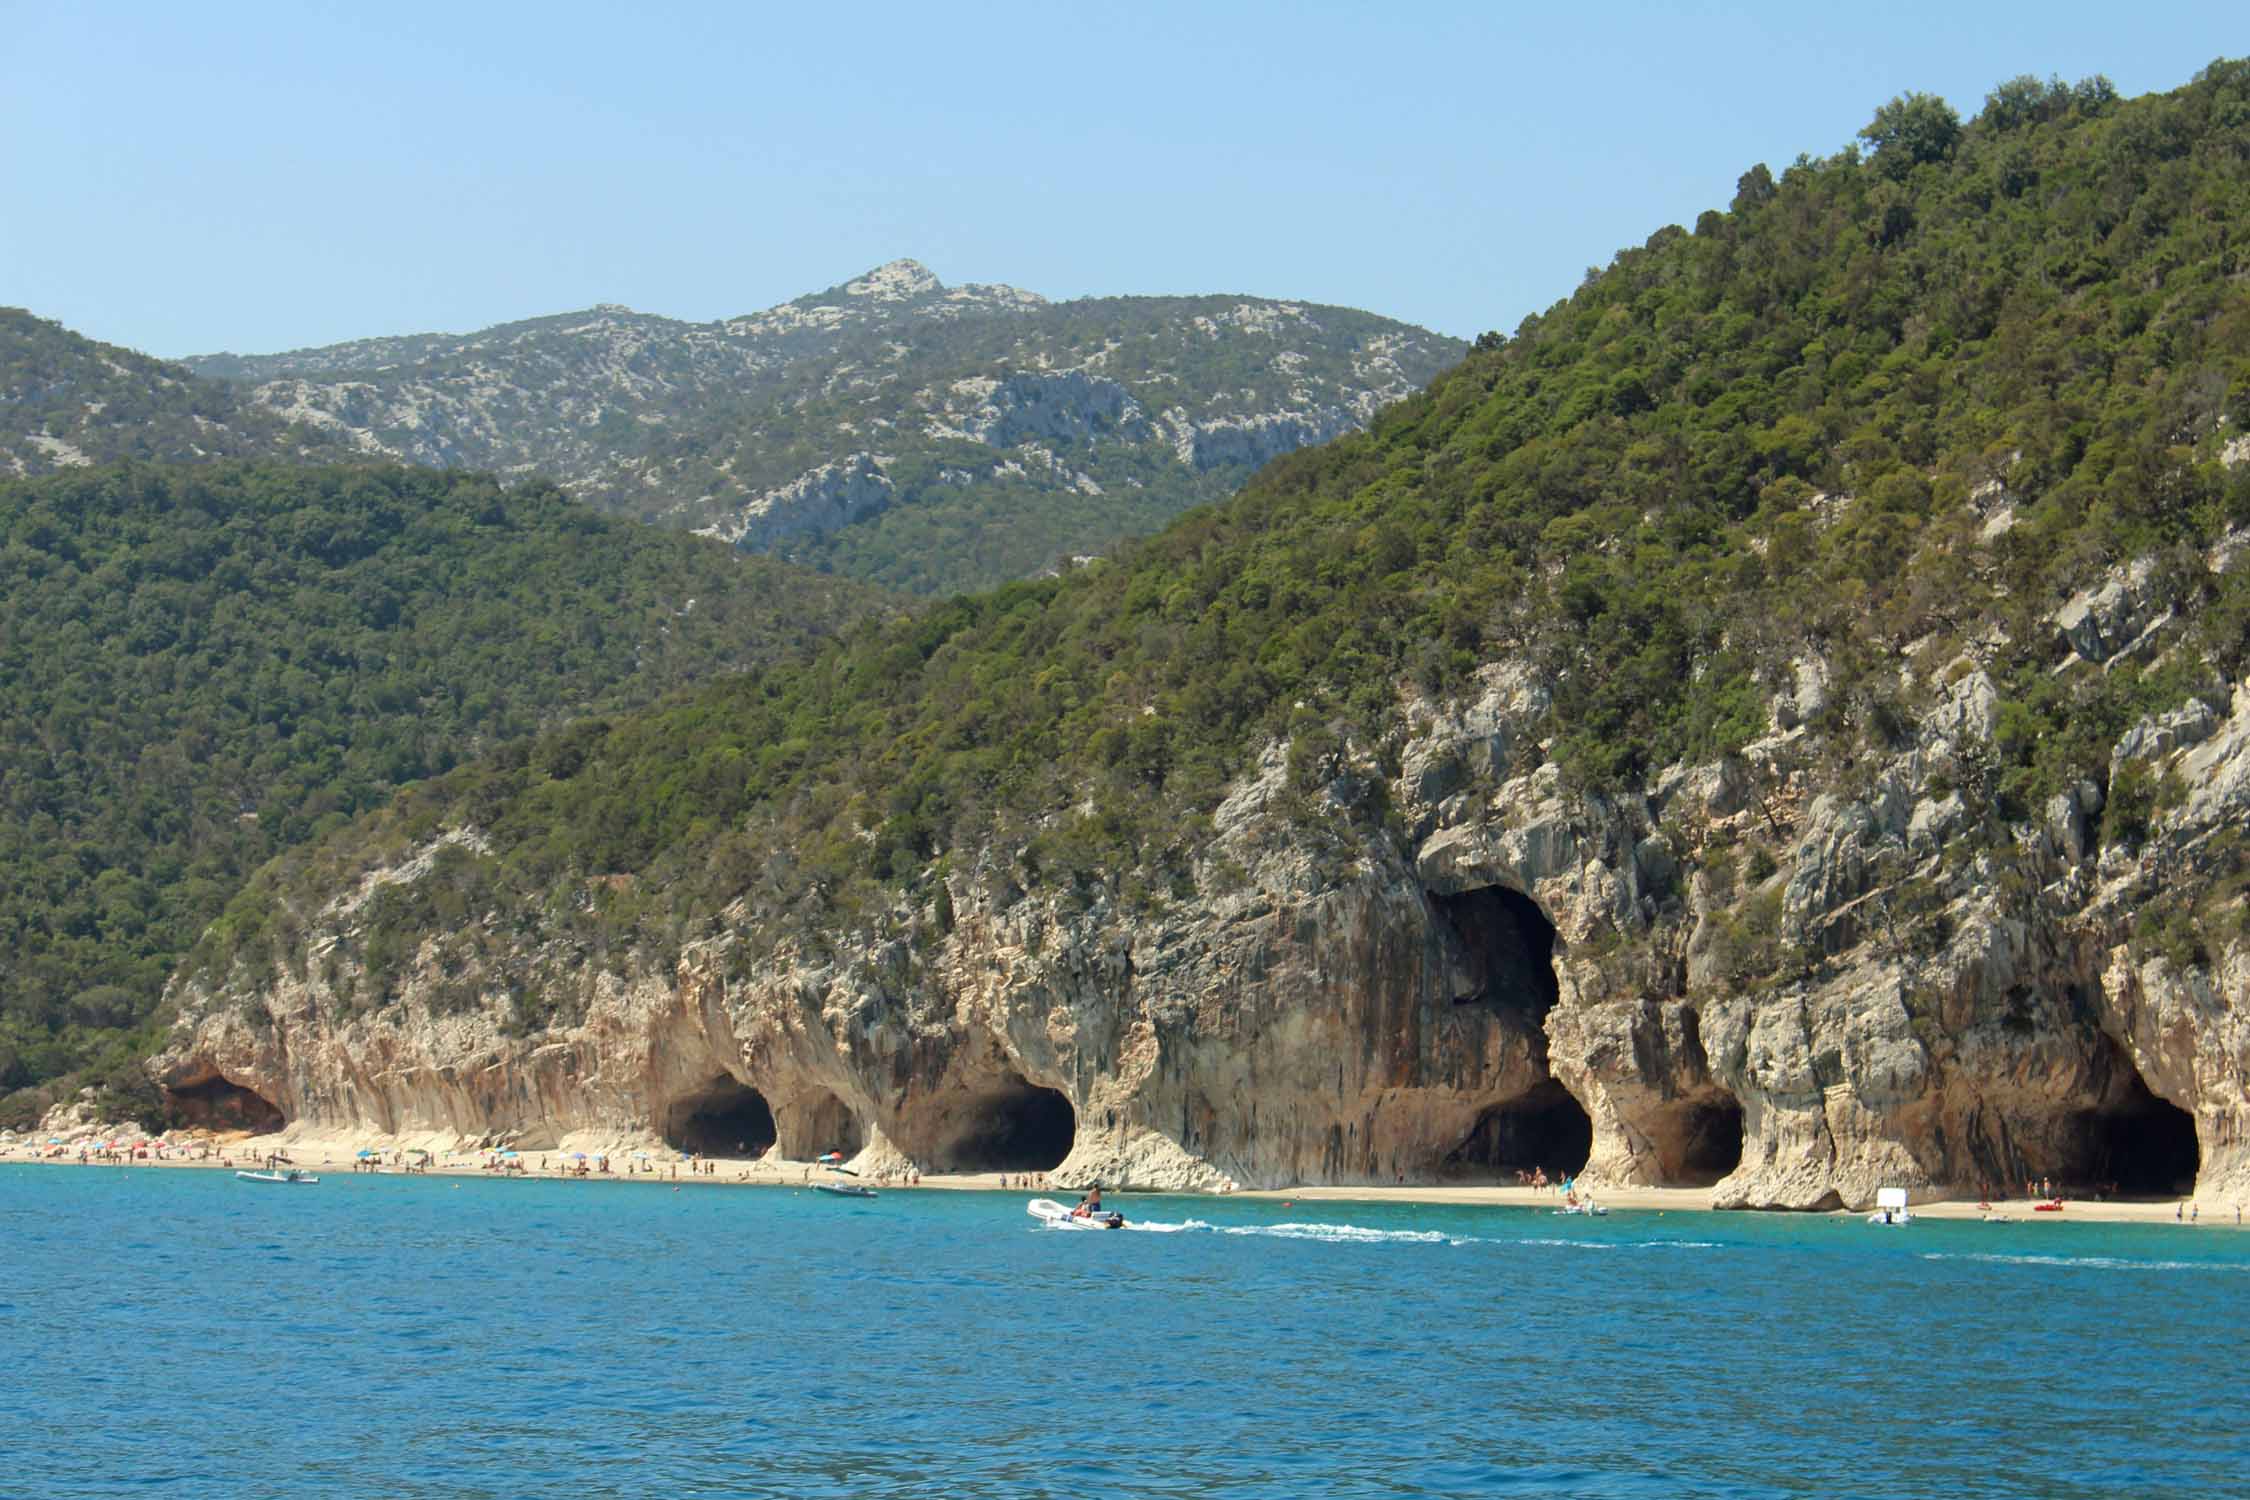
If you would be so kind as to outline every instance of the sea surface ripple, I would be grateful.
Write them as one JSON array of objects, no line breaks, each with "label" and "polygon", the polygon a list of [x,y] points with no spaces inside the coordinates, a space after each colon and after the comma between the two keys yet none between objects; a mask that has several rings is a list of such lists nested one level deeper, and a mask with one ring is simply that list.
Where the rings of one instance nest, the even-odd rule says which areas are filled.
[{"label": "sea surface ripple", "polygon": [[2078,1496],[2250,1494],[2239,1375],[2250,1238],[2222,1228],[1925,1222],[1891,1231],[1844,1218],[1621,1212],[1593,1221],[1518,1209],[1125,1197],[1118,1206],[1165,1234],[1059,1233],[1036,1226],[1017,1195],[896,1191],[864,1204],[794,1190],[330,1175],[316,1188],[263,1188],[214,1172],[0,1166],[0,1341],[10,1377],[0,1417],[0,1493],[29,1495],[434,1496],[614,1495],[963,1496]]}]

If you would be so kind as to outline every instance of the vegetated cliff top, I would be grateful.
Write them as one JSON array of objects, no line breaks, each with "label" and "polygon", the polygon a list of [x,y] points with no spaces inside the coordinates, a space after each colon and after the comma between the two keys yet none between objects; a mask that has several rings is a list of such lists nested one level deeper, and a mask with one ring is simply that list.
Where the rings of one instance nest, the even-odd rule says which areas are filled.
[{"label": "vegetated cliff top", "polygon": [[0,477],[34,475],[114,461],[193,462],[218,458],[338,459],[349,452],[332,435],[301,427],[255,402],[226,382],[200,379],[185,367],[84,337],[19,308],[0,308]]},{"label": "vegetated cliff top", "polygon": [[1461,342],[1353,309],[1241,296],[1100,298],[1057,303],[1004,285],[947,286],[916,262],[898,260],[831,289],[752,315],[695,325],[608,305],[471,333],[376,339],[270,356],[212,355],[187,361],[197,373],[246,384],[248,399],[369,451],[435,464],[543,474],[609,512],[706,530],[746,546],[927,594],[997,583],[1156,529],[1189,506],[1226,495],[1266,458],[1352,430],[1459,358]]},{"label": "vegetated cliff top", "polygon": [[249,871],[278,850],[333,828],[414,783],[580,711],[635,706],[720,672],[761,666],[800,652],[880,604],[873,591],[684,536],[599,517],[550,486],[387,466],[303,468],[225,463],[194,467],[116,466],[0,483],[0,1094],[128,1054],[171,966]]},{"label": "vegetated cliff top", "polygon": [[[475,827],[488,851],[446,861],[363,940],[408,941],[433,904],[530,912],[595,875],[640,871],[635,899],[606,907],[614,947],[672,945],[740,897],[755,931],[835,932],[896,922],[964,860],[995,861],[1016,880],[1158,907],[1183,896],[1211,808],[1263,745],[1286,740],[1307,823],[1384,839],[1383,798],[1414,708],[1462,691],[1490,663],[1521,667],[1549,698],[1543,754],[1587,805],[1639,796],[1668,765],[1724,760],[1769,733],[1772,703],[1814,656],[1829,686],[1801,747],[1812,786],[1848,788],[1893,754],[1915,718],[1963,671],[1988,672],[2001,699],[1970,793],[1983,820],[1961,837],[1998,845],[2055,790],[2109,776],[2113,742],[2139,715],[2230,690],[2245,668],[2250,576],[2213,567],[2213,545],[2250,517],[2250,304],[2250,64],[2218,63],[2177,93],[2121,101],[2105,84],[2005,83],[1971,122],[1924,95],[1886,105],[1856,148],[1744,174],[1732,206],[1650,239],[1357,435],[1268,464],[1239,496],[1069,576],[959,599],[909,622],[863,628],[808,663],[740,679],[417,786],[371,821],[269,866],[200,949],[198,973],[256,975],[320,900],[365,867],[443,829]],[[2058,672],[2057,606],[2139,558],[2169,609],[2142,647],[2093,672]],[[1375,787],[1339,814],[1337,786]]]}]

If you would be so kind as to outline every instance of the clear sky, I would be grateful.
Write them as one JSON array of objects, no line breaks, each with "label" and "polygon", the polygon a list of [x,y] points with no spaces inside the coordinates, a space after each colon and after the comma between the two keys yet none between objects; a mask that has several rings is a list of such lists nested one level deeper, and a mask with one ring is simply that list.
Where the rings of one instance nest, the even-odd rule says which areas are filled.
[{"label": "clear sky", "polygon": [[909,256],[948,281],[1003,281],[1049,295],[1242,292],[1356,305],[1467,337],[1548,305],[1619,248],[1728,200],[1744,168],[1836,151],[1894,93],[1930,90],[1970,115],[2003,77],[2106,73],[2126,95],[2177,87],[2216,56],[2250,53],[2250,12],[2238,3],[1922,0],[1860,5],[1206,4],[1048,5],[413,3],[408,0],[81,4],[0,0],[0,304],[20,304],[92,336],[158,353],[263,352],[383,333],[460,330],[607,301],[699,321],[755,310]]}]

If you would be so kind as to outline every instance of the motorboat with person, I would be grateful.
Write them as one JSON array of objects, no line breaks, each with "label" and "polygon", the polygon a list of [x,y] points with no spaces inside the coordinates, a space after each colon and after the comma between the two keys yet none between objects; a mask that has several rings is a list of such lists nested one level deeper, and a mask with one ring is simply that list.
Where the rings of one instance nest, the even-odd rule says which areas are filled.
[{"label": "motorboat with person", "polygon": [[1084,1195],[1076,1206],[1067,1208],[1053,1199],[1034,1199],[1027,1206],[1027,1213],[1054,1228],[1078,1230],[1087,1229],[1116,1229],[1125,1227],[1126,1221],[1122,1214],[1102,1208],[1100,1187],[1097,1183]]},{"label": "motorboat with person", "polygon": [[275,1184],[298,1185],[318,1185],[319,1177],[294,1167],[261,1171],[251,1170],[237,1170],[234,1175],[239,1180]]}]

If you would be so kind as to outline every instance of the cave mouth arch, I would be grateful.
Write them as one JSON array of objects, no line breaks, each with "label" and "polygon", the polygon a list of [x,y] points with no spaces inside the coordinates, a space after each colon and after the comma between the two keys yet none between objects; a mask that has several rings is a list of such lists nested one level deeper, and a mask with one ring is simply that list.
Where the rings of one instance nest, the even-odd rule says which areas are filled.
[{"label": "cave mouth arch", "polygon": [[172,1114],[186,1125],[215,1130],[245,1130],[255,1135],[281,1131],[287,1123],[283,1112],[266,1096],[215,1074],[209,1078],[190,1085],[166,1088],[163,1094]]},{"label": "cave mouth arch", "polygon": [[996,1086],[976,1093],[958,1112],[959,1127],[935,1154],[935,1168],[960,1172],[1045,1172],[1061,1164],[1075,1143],[1076,1113],[1067,1096],[1056,1090],[1036,1085],[1012,1072]]},{"label": "cave mouth arch", "polygon": [[1560,1082],[1550,1078],[1517,1097],[1485,1109],[1460,1144],[1445,1157],[1440,1167],[1446,1175],[1458,1177],[1490,1176],[1511,1179],[1515,1173],[1542,1169],[1551,1177],[1575,1175],[1583,1169],[1592,1151],[1592,1121],[1581,1104]]},{"label": "cave mouth arch", "polygon": [[2123,1080],[2102,1107],[2073,1113],[2066,1135],[2071,1156],[2057,1175],[2074,1188],[2105,1196],[2167,1198],[2192,1193],[2200,1171],[2200,1147],[2192,1115],[2155,1095],[2120,1051],[2117,1059],[2123,1066]]},{"label": "cave mouth arch", "polygon": [[858,1155],[866,1141],[858,1118],[839,1096],[824,1088],[812,1087],[786,1100],[778,1115],[777,1143],[782,1156],[795,1160],[810,1160],[832,1150],[847,1158]]},{"label": "cave mouth arch", "polygon": [[1732,1173],[1740,1166],[1744,1133],[1743,1111],[1739,1101],[1730,1093],[1712,1091],[1670,1101],[1643,1128],[1655,1158],[1657,1185],[1669,1187],[1711,1187]]},{"label": "cave mouth arch", "polygon": [[1467,988],[1453,997],[1456,1005],[1482,1004],[1527,1016],[1537,1026],[1559,1001],[1559,981],[1553,958],[1560,944],[1556,927],[1530,896],[1497,884],[1450,894],[1432,894],[1430,900],[1450,927],[1465,961]]},{"label": "cave mouth arch", "polygon": [[723,1074],[670,1105],[662,1133],[665,1142],[676,1149],[700,1155],[734,1157],[762,1155],[777,1139],[773,1112],[762,1094],[729,1075]]}]

